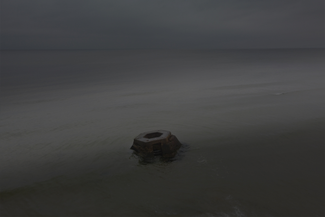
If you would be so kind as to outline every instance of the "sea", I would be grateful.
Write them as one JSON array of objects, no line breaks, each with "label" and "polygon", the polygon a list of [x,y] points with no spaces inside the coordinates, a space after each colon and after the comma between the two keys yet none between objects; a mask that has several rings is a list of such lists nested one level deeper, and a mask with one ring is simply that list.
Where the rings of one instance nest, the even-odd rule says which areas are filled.
[{"label": "sea", "polygon": [[[221,216],[225,217],[266,216],[324,216],[325,192],[324,146],[325,142],[325,49],[234,49],[228,50],[1,50],[0,139],[0,216]],[[147,162],[135,155],[130,148],[135,137],[144,132],[154,130],[168,130],[183,144],[174,158],[166,161],[157,157],[152,161]]]}]

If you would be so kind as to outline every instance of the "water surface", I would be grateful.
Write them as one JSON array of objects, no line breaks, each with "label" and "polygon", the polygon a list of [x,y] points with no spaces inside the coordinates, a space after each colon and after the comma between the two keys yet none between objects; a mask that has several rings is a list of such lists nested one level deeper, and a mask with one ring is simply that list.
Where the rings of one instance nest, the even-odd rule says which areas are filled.
[{"label": "water surface", "polygon": [[[295,49],[290,50],[232,50],[208,51],[1,51],[1,58],[0,187],[0,212],[6,216],[48,215],[67,216],[79,215],[116,216],[282,216],[324,216],[324,49]],[[184,144],[173,162],[157,161],[151,164],[143,164],[130,150],[133,138],[142,132],[157,129],[170,130]]]}]

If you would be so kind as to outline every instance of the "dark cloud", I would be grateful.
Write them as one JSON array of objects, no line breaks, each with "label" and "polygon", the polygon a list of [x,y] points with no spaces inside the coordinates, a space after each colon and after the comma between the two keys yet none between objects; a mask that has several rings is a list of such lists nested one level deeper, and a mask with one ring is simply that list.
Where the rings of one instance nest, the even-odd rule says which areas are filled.
[{"label": "dark cloud", "polygon": [[210,49],[219,48],[266,48],[295,47],[324,47],[324,0],[274,0],[270,1],[250,0],[199,0],[111,0],[1,0],[1,49],[117,49],[186,48],[206,48]]}]

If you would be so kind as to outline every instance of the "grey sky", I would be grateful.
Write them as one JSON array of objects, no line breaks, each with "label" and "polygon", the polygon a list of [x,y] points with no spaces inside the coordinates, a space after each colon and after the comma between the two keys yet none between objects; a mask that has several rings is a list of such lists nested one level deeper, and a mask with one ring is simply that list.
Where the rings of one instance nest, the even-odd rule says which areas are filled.
[{"label": "grey sky", "polygon": [[196,49],[201,48],[206,49],[229,48],[289,48],[312,47],[324,47],[324,0],[1,0],[1,49],[161,49]]}]

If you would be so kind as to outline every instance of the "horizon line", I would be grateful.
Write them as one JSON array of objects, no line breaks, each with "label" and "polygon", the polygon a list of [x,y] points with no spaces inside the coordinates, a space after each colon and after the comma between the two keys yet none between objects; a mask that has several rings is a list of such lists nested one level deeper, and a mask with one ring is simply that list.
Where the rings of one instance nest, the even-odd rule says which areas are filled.
[{"label": "horizon line", "polygon": [[325,47],[299,47],[289,48],[291,47],[285,48],[286,47],[282,48],[144,48],[138,49],[140,48],[134,49],[130,48],[128,49],[124,49],[120,48],[116,49],[108,48],[103,49],[93,48],[77,48],[73,49],[69,48],[68,49],[60,48],[42,48],[28,49],[24,48],[18,49],[0,49],[0,51],[11,51],[36,50],[49,50],[47,51],[54,50],[98,50],[123,51],[150,50],[163,50],[167,51],[176,50],[180,51],[193,50],[242,50],[284,50],[303,49],[325,49]]}]

